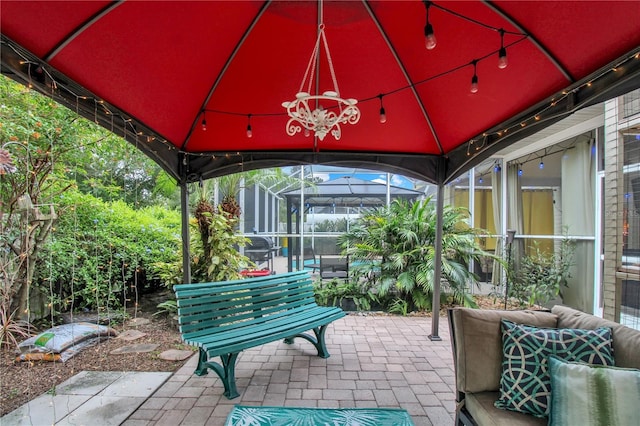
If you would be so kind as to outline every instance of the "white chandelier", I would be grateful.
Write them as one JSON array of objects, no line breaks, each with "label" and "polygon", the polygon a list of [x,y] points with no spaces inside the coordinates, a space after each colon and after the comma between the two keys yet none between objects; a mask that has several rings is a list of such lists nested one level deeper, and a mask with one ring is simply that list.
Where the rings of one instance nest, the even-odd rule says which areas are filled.
[{"label": "white chandelier", "polygon": [[[360,111],[356,105],[358,101],[354,99],[344,99],[340,97],[338,86],[324,30],[324,23],[319,25],[318,37],[298,93],[295,100],[283,102],[282,106],[287,109],[287,113],[290,118],[286,126],[286,131],[289,136],[302,132],[308,137],[311,131],[322,141],[329,132],[338,141],[341,137],[341,124],[356,124],[360,118]],[[324,45],[332,79],[334,91],[325,91],[322,95],[310,95],[316,66],[319,55],[321,40]],[[307,91],[302,90],[307,82]]]}]

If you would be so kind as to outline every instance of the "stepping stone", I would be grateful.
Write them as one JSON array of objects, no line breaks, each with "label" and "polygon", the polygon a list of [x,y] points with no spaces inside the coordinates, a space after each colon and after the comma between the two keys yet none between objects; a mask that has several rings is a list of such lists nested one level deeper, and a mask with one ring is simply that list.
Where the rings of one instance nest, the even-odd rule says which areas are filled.
[{"label": "stepping stone", "polygon": [[149,324],[151,321],[149,319],[140,317],[141,318],[135,318],[129,321],[128,324],[128,325],[133,326],[139,326]]},{"label": "stepping stone", "polygon": [[195,353],[191,351],[185,350],[170,349],[163,352],[159,355],[159,358],[170,361],[180,361],[184,360],[188,358]]},{"label": "stepping stone", "polygon": [[131,341],[136,340],[147,335],[146,333],[141,332],[137,330],[130,329],[120,333],[117,337],[117,338],[122,339],[127,341]]},{"label": "stepping stone", "polygon": [[156,349],[160,345],[156,344],[136,344],[134,345],[130,345],[121,347],[114,350],[109,353],[113,354],[139,353],[151,352]]}]

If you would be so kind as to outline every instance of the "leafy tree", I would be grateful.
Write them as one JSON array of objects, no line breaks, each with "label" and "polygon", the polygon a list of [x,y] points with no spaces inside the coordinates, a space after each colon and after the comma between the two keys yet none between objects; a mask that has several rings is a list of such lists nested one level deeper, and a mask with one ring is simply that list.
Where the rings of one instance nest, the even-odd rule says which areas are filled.
[{"label": "leafy tree", "polygon": [[16,312],[22,318],[29,318],[29,300],[39,254],[46,242],[59,215],[55,203],[56,197],[76,186],[105,200],[124,200],[140,206],[162,200],[169,204],[177,189],[162,171],[124,140],[47,98],[0,75],[0,280],[3,286],[3,300],[10,300],[12,306],[7,308],[7,312]]},{"label": "leafy tree", "polygon": [[54,175],[65,176],[65,164],[72,159],[77,145],[76,134],[83,132],[82,125],[66,108],[61,108],[42,96],[35,96],[26,89],[2,77],[0,81],[0,93],[2,101],[0,108],[0,152],[3,159],[0,177],[0,277],[7,300],[11,300],[11,309],[24,319],[29,317],[28,304],[29,290],[38,258],[38,254],[51,231],[56,215],[51,198],[72,186],[70,181],[63,179],[54,179]]},{"label": "leafy tree", "polygon": [[[430,309],[433,288],[436,227],[437,212],[429,200],[410,202],[396,199],[389,207],[380,208],[366,214],[352,225],[349,231],[338,238],[345,254],[349,255],[352,262],[363,260],[363,264],[380,270],[375,272],[379,295],[384,296],[393,291],[408,296],[415,307],[419,309]],[[469,271],[468,264],[472,259],[490,255],[482,250],[475,238],[479,231],[467,225],[468,212],[461,208],[446,206],[443,213],[442,262],[442,278],[447,281],[443,290],[449,291],[457,302],[470,306],[476,305],[466,290],[470,284],[477,283],[477,277]],[[363,271],[369,275],[375,271]]]}]

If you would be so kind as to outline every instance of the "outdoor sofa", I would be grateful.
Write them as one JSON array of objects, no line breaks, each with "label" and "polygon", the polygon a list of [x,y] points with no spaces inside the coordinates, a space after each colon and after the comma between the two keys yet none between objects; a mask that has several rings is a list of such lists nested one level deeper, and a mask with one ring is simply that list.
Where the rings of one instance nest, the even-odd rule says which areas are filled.
[{"label": "outdoor sofa", "polygon": [[[508,311],[455,308],[449,310],[449,321],[454,359],[456,387],[456,425],[501,425],[592,424],[597,413],[588,411],[597,409],[598,403],[590,400],[594,390],[584,384],[599,372],[624,375],[625,379],[633,380],[631,389],[624,387],[623,380],[614,377],[611,386],[616,395],[604,404],[607,411],[606,424],[623,424],[640,425],[640,415],[635,414],[640,407],[640,372],[629,369],[640,369],[640,331],[563,306],[558,305],[547,311]],[[527,390],[525,386],[511,383],[502,376],[519,379],[525,376],[522,369],[513,367],[519,360],[532,365],[533,358],[507,347],[502,340],[510,340],[512,330],[536,333],[546,337],[550,333],[571,334],[574,329],[594,330],[604,326],[605,330],[585,333],[606,335],[608,329],[611,340],[606,344],[596,345],[595,351],[608,349],[613,357],[616,368],[592,367],[598,361],[590,358],[587,363],[567,362],[555,356],[548,356],[545,367],[550,376],[551,387],[548,396],[550,415],[537,417],[531,414],[496,407],[494,403],[510,392],[519,396]],[[572,381],[564,382],[563,375],[567,371],[573,371]],[[608,386],[598,384],[595,389],[598,393]],[[531,337],[524,338],[516,333],[520,343]],[[569,345],[579,346],[568,337]],[[523,404],[533,401],[522,398]],[[566,396],[564,392],[572,393],[573,397]],[[504,394],[501,385],[507,385]],[[539,369],[536,376],[543,377]],[[559,411],[566,408],[567,414]]]}]

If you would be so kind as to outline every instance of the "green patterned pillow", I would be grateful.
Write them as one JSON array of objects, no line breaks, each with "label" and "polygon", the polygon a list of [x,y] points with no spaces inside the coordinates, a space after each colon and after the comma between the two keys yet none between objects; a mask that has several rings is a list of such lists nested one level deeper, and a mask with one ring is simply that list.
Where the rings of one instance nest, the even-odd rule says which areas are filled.
[{"label": "green patterned pillow", "polygon": [[531,414],[538,417],[549,416],[548,399],[550,392],[550,378],[547,367],[548,355],[556,355],[565,360],[604,365],[614,365],[610,328],[602,327],[594,330],[572,329],[548,329],[516,324],[503,319],[501,323],[503,348],[502,372],[500,382],[500,398],[495,403],[495,407]]},{"label": "green patterned pillow", "polygon": [[551,355],[548,360],[551,386],[549,425],[614,426],[640,425],[640,418],[638,414],[638,406],[640,402],[640,370],[598,366],[593,366],[576,363],[568,363],[557,357]]}]

